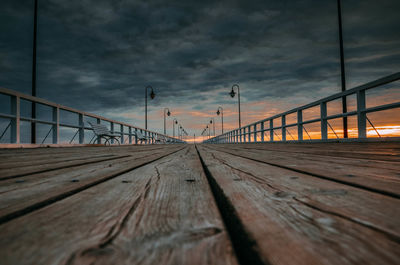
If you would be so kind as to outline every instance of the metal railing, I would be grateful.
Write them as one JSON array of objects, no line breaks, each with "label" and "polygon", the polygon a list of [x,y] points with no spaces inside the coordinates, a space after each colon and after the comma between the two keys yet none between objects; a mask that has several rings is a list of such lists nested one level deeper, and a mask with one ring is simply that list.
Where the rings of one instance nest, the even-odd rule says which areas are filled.
[{"label": "metal railing", "polygon": [[[108,122],[110,125],[110,132],[121,135],[121,144],[137,144],[141,142],[136,135],[136,132],[139,132],[146,137],[144,144],[152,144],[156,143],[156,139],[164,138],[166,143],[185,143],[185,141],[159,133],[141,128],[122,122],[117,121],[93,114],[81,111],[54,103],[41,98],[35,97],[15,91],[3,88],[0,88],[0,94],[8,96],[10,101],[10,110],[9,114],[5,113],[0,113],[0,118],[4,118],[9,120],[9,122],[5,129],[0,134],[0,140],[9,129],[11,134],[11,135],[9,144],[21,144],[21,121],[39,124],[46,124],[51,126],[50,130],[47,133],[42,142],[43,144],[51,132],[52,134],[52,144],[60,144],[60,127],[76,129],[76,131],[73,137],[69,142],[71,144],[77,135],[79,144],[85,144],[85,130],[92,130],[92,127],[86,125],[84,121],[86,116],[94,120],[99,124],[103,122]],[[44,106],[51,107],[52,120],[34,119],[30,117],[21,116],[21,100],[25,100],[29,102]],[[77,125],[64,123],[60,123],[60,111],[65,111],[78,115]],[[94,142],[101,143],[101,139],[97,137]],[[115,130],[118,125],[120,130]],[[127,127],[127,132],[123,130]],[[125,137],[127,137],[127,141],[124,141]]]},{"label": "metal railing", "polygon": [[[203,143],[233,143],[256,142],[265,142],[265,134],[269,135],[268,142],[274,142],[276,135],[279,141],[301,141],[312,140],[310,135],[304,125],[313,123],[320,122],[320,131],[318,132],[321,136],[320,139],[312,139],[319,141],[328,141],[328,125],[338,139],[339,137],[329,122],[331,120],[346,117],[357,116],[358,139],[363,139],[367,138],[367,122],[371,124],[379,137],[381,136],[367,116],[368,113],[383,111],[400,107],[400,102],[375,106],[368,108],[366,106],[366,90],[372,89],[380,86],[394,82],[400,79],[400,72],[396,73],[346,91],[332,95],[314,102],[308,104],[250,124],[203,141]],[[356,110],[327,116],[327,103],[350,95],[356,95]],[[314,119],[303,120],[303,111],[311,108],[319,106],[320,112],[319,117]],[[296,123],[286,124],[286,117],[291,114],[297,115]],[[289,128],[297,128],[297,140],[290,134]],[[274,127],[274,120],[281,119],[281,125]],[[303,139],[303,132],[306,133],[309,139]],[[281,138],[277,135],[277,131],[281,132]],[[256,136],[259,132],[259,137]]]}]

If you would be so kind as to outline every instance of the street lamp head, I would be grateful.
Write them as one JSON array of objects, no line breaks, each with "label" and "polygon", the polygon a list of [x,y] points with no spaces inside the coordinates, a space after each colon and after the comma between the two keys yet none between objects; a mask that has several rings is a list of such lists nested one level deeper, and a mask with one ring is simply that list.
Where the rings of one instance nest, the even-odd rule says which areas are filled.
[{"label": "street lamp head", "polygon": [[171,114],[171,113],[168,109],[167,115],[170,116]]},{"label": "street lamp head", "polygon": [[175,120],[175,124],[178,124],[178,122],[179,121]]},{"label": "street lamp head", "polygon": [[214,123],[212,122],[214,121],[210,120],[210,124]]},{"label": "street lamp head", "polygon": [[232,89],[230,93],[229,93],[232,98],[234,98],[236,94],[237,93],[233,90],[233,86]]},{"label": "street lamp head", "polygon": [[156,95],[153,89],[153,87],[150,94],[150,98],[153,99],[154,99]]},{"label": "street lamp head", "polygon": [[219,108],[216,113],[217,115],[221,115],[220,114]]}]

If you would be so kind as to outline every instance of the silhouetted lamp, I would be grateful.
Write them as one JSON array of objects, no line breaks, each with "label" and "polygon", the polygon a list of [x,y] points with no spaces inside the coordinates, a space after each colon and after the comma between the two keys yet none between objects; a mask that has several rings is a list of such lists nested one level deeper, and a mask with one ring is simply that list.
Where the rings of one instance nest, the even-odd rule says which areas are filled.
[{"label": "silhouetted lamp", "polygon": [[236,93],[233,89],[233,86],[232,89],[230,93],[230,95],[233,99],[235,97]]},{"label": "silhouetted lamp", "polygon": [[[164,108],[164,135],[166,135],[166,113],[169,117],[171,114],[171,113],[169,109],[170,108]],[[165,112],[168,111],[167,113]]]},{"label": "silhouetted lamp", "polygon": [[154,99],[156,95],[152,87],[153,86],[147,86],[145,89],[145,129],[147,129],[147,100],[148,92],[148,88],[151,88],[150,97],[152,99]]},{"label": "silhouetted lamp", "polygon": [[235,84],[232,87],[232,89],[230,93],[229,93],[232,98],[234,98],[236,94],[235,90],[234,92],[234,87],[237,87],[238,93],[237,91],[238,95],[238,107],[239,113],[238,111],[239,115],[239,128],[241,128],[241,118],[240,101],[240,90],[239,85]]},{"label": "silhouetted lamp", "polygon": [[223,108],[219,106],[216,113],[218,116],[221,114],[222,128],[222,135],[224,132],[224,127],[223,112]]}]

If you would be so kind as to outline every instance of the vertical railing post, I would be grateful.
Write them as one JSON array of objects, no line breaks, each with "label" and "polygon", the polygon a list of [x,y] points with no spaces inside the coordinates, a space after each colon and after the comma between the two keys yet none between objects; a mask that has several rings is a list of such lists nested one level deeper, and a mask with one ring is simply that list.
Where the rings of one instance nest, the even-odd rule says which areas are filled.
[{"label": "vertical railing post", "polygon": [[[101,144],[101,137],[97,137],[97,144]],[[97,124],[100,124],[101,122],[101,121],[98,117],[96,120]]]},{"label": "vertical railing post", "polygon": [[124,128],[122,124],[120,124],[121,139],[121,144],[124,144]]},{"label": "vertical railing post", "polygon": [[302,123],[303,121],[302,114],[302,110],[298,110],[297,113],[297,128],[298,140],[301,141],[303,140],[303,127]]},{"label": "vertical railing post", "polygon": [[11,143],[14,143],[19,144],[20,142],[20,98],[17,96],[11,96],[11,114],[15,116],[11,121]]},{"label": "vertical railing post", "polygon": [[321,131],[321,136],[322,140],[324,140],[328,139],[327,116],[327,106],[326,102],[322,102],[320,103],[320,107]]},{"label": "vertical railing post", "polygon": [[281,127],[282,133],[282,141],[286,141],[286,115],[282,115],[281,119],[281,123],[282,129]]},{"label": "vertical railing post", "polygon": [[139,129],[135,128],[135,144],[138,144],[138,138],[137,134],[138,130]]},{"label": "vertical railing post", "polygon": [[357,92],[357,113],[358,133],[358,137],[361,138],[367,138],[366,117],[367,119],[365,110],[366,106],[365,90],[360,90],[358,91]]},{"label": "vertical railing post", "polygon": [[52,119],[53,123],[52,128],[52,140],[53,144],[58,144],[59,142],[59,108],[57,107],[53,107],[52,110]]},{"label": "vertical railing post", "polygon": [[274,133],[273,129],[274,127],[273,123],[273,119],[271,119],[270,122],[270,141],[273,142],[274,140]]},{"label": "vertical railing post", "polygon": [[[113,135],[114,133],[114,123],[112,122],[110,122],[110,127],[111,129],[110,130]],[[112,137],[111,142],[111,144],[114,144],[114,140]]]},{"label": "vertical railing post", "polygon": [[251,142],[251,126],[248,126],[248,142]]},{"label": "vertical railing post", "polygon": [[129,135],[128,138],[129,144],[132,144],[132,127],[129,126],[128,131]]},{"label": "vertical railing post", "polygon": [[260,126],[261,128],[260,127],[261,133],[260,138],[261,142],[264,142],[264,121],[262,121]]},{"label": "vertical railing post", "polygon": [[84,142],[84,123],[83,114],[81,113],[79,113],[79,130],[78,128],[79,132],[79,144],[83,144]]},{"label": "vertical railing post", "polygon": [[257,142],[257,124],[254,124],[254,142]]}]

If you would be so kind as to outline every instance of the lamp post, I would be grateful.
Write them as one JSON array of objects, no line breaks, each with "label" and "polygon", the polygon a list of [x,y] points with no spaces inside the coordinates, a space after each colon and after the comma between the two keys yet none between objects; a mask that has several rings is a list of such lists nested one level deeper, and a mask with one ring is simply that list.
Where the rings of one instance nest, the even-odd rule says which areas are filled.
[{"label": "lamp post", "polygon": [[208,124],[206,127],[206,128],[208,131],[208,139],[210,139],[210,129]]},{"label": "lamp post", "polygon": [[215,119],[213,118],[210,119],[210,124],[213,124],[213,134],[215,137]]},{"label": "lamp post", "polygon": [[221,114],[222,128],[222,135],[224,132],[224,127],[223,112],[223,108],[220,106],[219,106],[216,113],[218,116]]},{"label": "lamp post", "polygon": [[169,117],[171,114],[171,113],[169,109],[170,108],[164,108],[164,135],[166,135],[166,113]]},{"label": "lamp post", "polygon": [[238,98],[238,102],[239,118],[239,128],[241,128],[241,113],[240,96],[240,90],[239,85],[235,84],[232,87],[232,89],[230,93],[230,95],[233,99],[235,97],[236,93],[234,90],[234,87],[237,87]]},{"label": "lamp post", "polygon": [[176,118],[174,118],[173,121],[173,137],[175,137],[175,124],[178,124],[178,122]]},{"label": "lamp post", "polygon": [[147,102],[148,88],[151,88],[150,97],[152,99],[154,99],[156,94],[154,92],[153,88],[151,86],[147,86],[145,89],[145,128],[147,131]]},{"label": "lamp post", "polygon": [[[342,92],[347,90],[346,89],[346,85],[345,70],[343,44],[342,26],[341,5],[341,0],[337,0],[338,18],[339,35],[340,55],[341,75],[341,88]],[[343,126],[344,138],[348,138],[348,129],[347,116],[343,118]],[[342,96],[342,112],[343,114],[347,112],[347,105],[346,96]]]},{"label": "lamp post", "polygon": [[[37,35],[37,26],[38,0],[34,0],[34,20],[33,37],[33,41],[32,72],[32,96],[36,97],[37,96],[36,85],[36,65]],[[36,143],[36,125],[35,121],[31,121],[31,143],[34,144]],[[32,101],[31,110],[31,117],[33,120],[36,119],[36,103]]]}]

